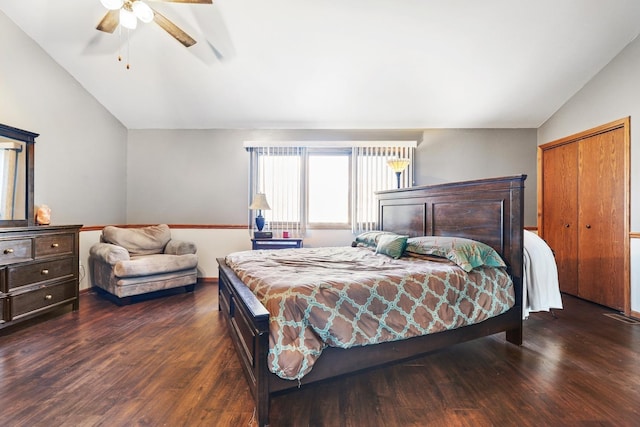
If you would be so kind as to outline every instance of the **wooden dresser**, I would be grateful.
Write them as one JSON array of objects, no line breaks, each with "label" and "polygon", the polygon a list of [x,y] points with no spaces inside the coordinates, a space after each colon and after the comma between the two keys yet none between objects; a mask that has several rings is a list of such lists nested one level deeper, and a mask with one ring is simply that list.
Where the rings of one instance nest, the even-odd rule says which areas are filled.
[{"label": "wooden dresser", "polygon": [[67,226],[36,226],[0,228],[0,329],[47,312],[66,304],[71,304],[74,311],[79,309],[79,233],[80,225],[69,225]]}]

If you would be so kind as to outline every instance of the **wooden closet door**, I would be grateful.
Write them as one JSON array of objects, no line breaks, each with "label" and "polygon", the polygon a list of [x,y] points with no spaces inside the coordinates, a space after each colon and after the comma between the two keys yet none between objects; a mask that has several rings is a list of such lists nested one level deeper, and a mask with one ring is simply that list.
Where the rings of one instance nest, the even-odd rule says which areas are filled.
[{"label": "wooden closet door", "polygon": [[557,262],[559,284],[561,291],[574,295],[578,295],[578,245],[577,241],[578,231],[577,215],[578,211],[578,143],[568,143],[544,151],[542,160],[543,164],[543,223],[544,238],[553,251]]},{"label": "wooden closet door", "polygon": [[624,223],[625,215],[624,188],[624,130],[619,128],[583,139],[579,142],[578,241],[578,268],[579,274],[578,295],[583,298],[615,309],[624,310],[624,248],[625,230]]}]

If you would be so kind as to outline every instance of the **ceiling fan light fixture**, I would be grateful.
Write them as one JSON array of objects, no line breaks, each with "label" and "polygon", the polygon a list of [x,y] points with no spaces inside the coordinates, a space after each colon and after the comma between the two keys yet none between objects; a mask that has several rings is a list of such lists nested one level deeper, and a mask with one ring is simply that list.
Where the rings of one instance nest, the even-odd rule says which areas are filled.
[{"label": "ceiling fan light fixture", "polygon": [[154,13],[152,9],[145,3],[141,1],[134,1],[132,4],[132,10],[136,17],[144,23],[148,23],[152,21],[154,17]]},{"label": "ceiling fan light fixture", "polygon": [[103,6],[108,9],[111,10],[115,10],[119,9],[123,6],[124,2],[123,0],[100,0]]},{"label": "ceiling fan light fixture", "polygon": [[121,8],[119,14],[119,20],[121,25],[126,28],[131,30],[136,29],[137,25],[137,19],[134,13],[129,11],[124,8]]}]

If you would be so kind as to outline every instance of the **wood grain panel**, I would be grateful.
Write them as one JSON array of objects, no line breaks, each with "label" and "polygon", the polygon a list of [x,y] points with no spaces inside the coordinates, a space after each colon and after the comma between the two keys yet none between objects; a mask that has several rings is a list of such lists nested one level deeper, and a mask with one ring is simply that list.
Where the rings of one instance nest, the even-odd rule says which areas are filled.
[{"label": "wood grain panel", "polygon": [[543,199],[542,236],[554,252],[558,270],[558,276],[561,290],[574,295],[578,295],[578,266],[577,262],[578,236],[578,143],[561,145],[543,152],[543,187],[542,191]]},{"label": "wood grain panel", "polygon": [[76,290],[76,284],[74,280],[50,286],[43,287],[36,290],[24,293],[15,294],[11,297],[12,311],[12,320],[21,318],[25,314],[31,314],[37,310],[54,306],[60,304],[66,303],[77,297]]},{"label": "wood grain panel", "polygon": [[399,234],[408,235],[411,237],[421,236],[427,234],[425,226],[427,222],[426,217],[426,208],[425,203],[418,203],[414,204],[406,203],[383,205],[380,209],[380,215],[381,223],[385,224],[385,229],[393,230]]},{"label": "wood grain panel", "polygon": [[623,129],[619,128],[605,133],[595,135],[580,141],[579,160],[579,169],[578,250],[578,268],[580,272],[579,289],[579,296],[612,308],[624,310],[624,240],[628,238],[625,234],[624,219],[624,156],[623,145],[618,142],[624,141]]},{"label": "wood grain panel", "polygon": [[69,255],[73,254],[75,245],[75,235],[72,233],[65,233],[61,234],[55,234],[35,237],[35,258],[41,258],[50,256]]},{"label": "wood grain panel", "polygon": [[60,260],[51,261],[35,262],[31,264],[7,267],[7,278],[10,290],[44,281],[65,277],[71,278],[75,276],[77,269],[73,258],[58,259]]},{"label": "wood grain panel", "polygon": [[504,220],[503,216],[505,199],[495,200],[472,201],[459,203],[447,202],[437,202],[432,204],[432,234],[436,236],[457,236],[464,235],[468,238],[480,241],[491,246],[499,253],[504,253]]}]

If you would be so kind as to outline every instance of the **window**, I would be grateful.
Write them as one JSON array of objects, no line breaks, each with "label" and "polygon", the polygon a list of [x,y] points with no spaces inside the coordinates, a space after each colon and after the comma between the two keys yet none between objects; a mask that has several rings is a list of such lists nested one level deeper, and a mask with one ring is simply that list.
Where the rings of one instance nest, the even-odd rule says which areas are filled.
[{"label": "window", "polygon": [[349,213],[350,201],[350,152],[329,154],[309,152],[308,159],[308,222],[310,226],[324,227],[331,226],[346,228],[350,226],[350,217]]},{"label": "window", "polygon": [[[287,230],[293,235],[304,235],[306,228],[351,228],[353,232],[375,229],[378,215],[375,192],[396,188],[396,176],[386,163],[390,158],[412,158],[416,142],[401,143],[397,145],[350,143],[279,143],[283,146],[266,146],[258,142],[244,144],[251,153],[250,176],[250,195],[265,193],[271,209],[263,213],[269,230],[276,231]],[[409,187],[412,183],[412,164],[402,175],[402,187]],[[248,223],[253,224],[253,211]]]},{"label": "window", "polygon": [[261,191],[269,195],[268,200],[272,208],[265,216],[270,223],[277,223],[284,224],[301,222],[301,210],[297,207],[301,205],[302,163],[302,156],[299,151],[287,152],[275,152],[271,149],[270,152],[258,154],[258,170],[261,176],[259,181]]}]

